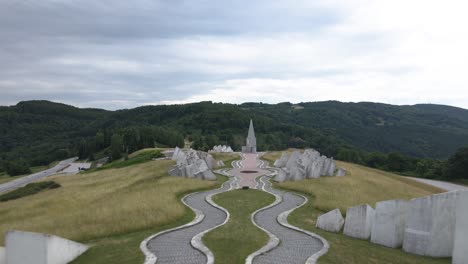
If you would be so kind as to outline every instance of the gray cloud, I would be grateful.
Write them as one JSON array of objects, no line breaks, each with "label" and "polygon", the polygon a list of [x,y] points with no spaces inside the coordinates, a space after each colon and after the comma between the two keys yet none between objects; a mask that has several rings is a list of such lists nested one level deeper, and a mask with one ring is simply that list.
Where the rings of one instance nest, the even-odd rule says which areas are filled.
[{"label": "gray cloud", "polygon": [[[437,101],[463,106],[464,94],[457,100],[439,96],[435,84],[440,83],[425,69],[428,64],[418,52],[406,49],[408,42],[399,30],[390,30],[385,26],[370,28],[360,20],[367,18],[369,7],[360,2],[353,6],[337,1],[280,0],[236,1],[161,1],[139,0],[134,1],[54,0],[35,1],[5,0],[0,3],[0,105],[14,104],[21,100],[47,99],[83,106],[113,109],[136,106],[149,103],[186,102],[203,99],[237,102],[242,100],[275,102],[308,98],[354,100],[386,100],[385,91],[392,90],[392,103]],[[256,91],[267,91],[268,97],[262,97],[260,93],[251,97],[236,94],[231,91]],[[408,93],[419,82],[431,91],[418,98],[419,90]],[[459,81],[446,84],[459,90],[462,81],[456,78],[450,79]],[[361,94],[354,94],[351,90],[359,90]],[[441,74],[441,80],[450,74]],[[314,91],[313,97],[307,91]]]}]

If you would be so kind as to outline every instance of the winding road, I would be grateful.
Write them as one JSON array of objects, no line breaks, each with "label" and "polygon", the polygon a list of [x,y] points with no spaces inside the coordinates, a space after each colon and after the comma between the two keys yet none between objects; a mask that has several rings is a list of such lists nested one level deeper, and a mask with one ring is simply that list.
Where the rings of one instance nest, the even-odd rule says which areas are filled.
[{"label": "winding road", "polygon": [[269,178],[275,173],[274,168],[269,168],[266,162],[260,160],[258,154],[241,154],[241,160],[232,161],[232,169],[222,169],[215,172],[231,177],[218,189],[190,194],[182,198],[182,202],[192,209],[196,214],[195,219],[188,224],[158,233],[148,238],[142,242],[140,247],[146,256],[145,264],[162,263],[214,263],[213,253],[200,241],[204,234],[226,223],[229,219],[229,212],[212,201],[211,196],[245,186],[265,191],[275,196],[276,200],[273,204],[258,210],[252,216],[252,222],[270,236],[270,241],[261,249],[253,253],[246,259],[246,263],[315,263],[316,259],[327,252],[328,244],[324,239],[314,234],[290,225],[287,221],[287,216],[295,209],[307,203],[307,198],[298,195],[273,189]]},{"label": "winding road", "polygon": [[54,174],[67,167],[68,166],[78,158],[69,158],[71,159],[64,160],[59,162],[58,164],[51,168],[26,176],[13,180],[3,184],[0,184],[0,193],[10,191],[26,185],[30,183],[34,182]]}]

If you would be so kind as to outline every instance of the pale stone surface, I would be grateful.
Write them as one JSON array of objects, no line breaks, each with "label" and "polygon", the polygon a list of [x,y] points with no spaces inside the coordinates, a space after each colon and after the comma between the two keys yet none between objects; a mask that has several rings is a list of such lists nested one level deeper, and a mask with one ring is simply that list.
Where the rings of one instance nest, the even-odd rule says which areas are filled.
[{"label": "pale stone surface", "polygon": [[212,150],[208,151],[211,152],[228,153],[233,152],[232,148],[230,146],[222,145],[218,145],[214,146]]},{"label": "pale stone surface", "polygon": [[177,165],[172,167],[168,171],[169,176],[179,176],[191,178],[196,178],[210,180],[216,180],[216,176],[210,170],[220,164],[225,164],[223,163],[219,163],[209,154],[205,152],[200,151],[196,151],[192,149],[186,151],[176,148],[173,155],[172,159],[176,161]]},{"label": "pale stone surface", "polygon": [[285,167],[287,162],[289,158],[289,154],[286,152],[284,152],[281,157],[274,162],[274,166],[278,168],[280,168]]},{"label": "pale stone surface", "polygon": [[454,247],[452,259],[452,264],[466,264],[468,261],[468,191],[460,191],[457,203],[456,212],[456,223],[455,232]]},{"label": "pale stone surface", "polygon": [[351,237],[360,239],[364,239],[366,240],[370,238],[373,221],[375,213],[374,209],[365,203],[364,205],[355,206],[347,209],[347,211],[344,229],[344,234]]},{"label": "pale stone surface", "polygon": [[6,264],[5,248],[1,247],[0,248],[0,264]]},{"label": "pale stone surface", "polygon": [[243,146],[242,148],[242,152],[245,153],[256,153],[257,151],[256,139],[252,120],[250,120],[248,135],[246,139],[246,146]]},{"label": "pale stone surface", "polygon": [[393,248],[398,248],[402,246],[407,216],[409,206],[409,202],[404,200],[392,200],[388,201],[384,201],[376,203],[375,214],[371,235],[371,242],[377,244]]},{"label": "pale stone surface", "polygon": [[[280,181],[292,180],[295,181],[316,178],[323,176],[335,176],[336,172],[336,164],[333,158],[328,158],[325,156],[321,156],[318,151],[311,149],[306,149],[302,155],[300,151],[295,151],[290,155],[284,152],[281,157],[275,161],[274,166],[283,170],[287,174],[276,177],[275,180]],[[339,172],[343,174],[343,171]]]},{"label": "pale stone surface", "polygon": [[217,160],[216,167],[224,167],[225,166],[225,162],[224,164],[223,160],[219,160],[218,162]]},{"label": "pale stone surface", "polygon": [[339,209],[335,209],[325,214],[319,216],[317,220],[316,227],[330,232],[335,232],[335,233],[339,232],[342,228],[344,224],[344,219]]},{"label": "pale stone surface", "polygon": [[335,175],[338,177],[342,177],[346,175],[346,170],[342,168],[338,168],[338,170],[337,170]]},{"label": "pale stone surface", "polygon": [[88,249],[88,246],[79,243],[55,236],[51,235],[37,233],[17,231],[10,231],[6,233],[6,262],[9,264],[27,264],[31,263],[40,264],[65,264],[71,261],[83,253]]},{"label": "pale stone surface", "polygon": [[284,182],[286,180],[287,174],[285,170],[286,169],[278,169],[277,175],[275,176],[274,180],[278,182]]},{"label": "pale stone surface", "polygon": [[449,257],[452,255],[455,236],[455,227],[457,192],[448,192],[411,200],[410,205],[407,223],[404,236],[403,246],[403,250],[410,253],[434,257]]}]

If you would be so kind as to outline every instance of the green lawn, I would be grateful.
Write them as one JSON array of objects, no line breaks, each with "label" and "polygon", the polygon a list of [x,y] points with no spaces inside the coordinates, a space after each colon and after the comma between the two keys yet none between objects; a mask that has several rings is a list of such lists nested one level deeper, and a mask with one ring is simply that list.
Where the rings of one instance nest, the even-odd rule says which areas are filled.
[{"label": "green lawn", "polygon": [[231,213],[231,217],[226,225],[220,227],[205,235],[203,239],[204,243],[212,250],[215,256],[215,262],[220,263],[227,264],[244,263],[247,256],[264,246],[268,241],[268,235],[251,223],[251,214],[258,209],[266,206],[274,202],[274,196],[265,192],[251,189],[247,190],[235,190],[219,194],[213,197],[214,202],[225,208]]}]

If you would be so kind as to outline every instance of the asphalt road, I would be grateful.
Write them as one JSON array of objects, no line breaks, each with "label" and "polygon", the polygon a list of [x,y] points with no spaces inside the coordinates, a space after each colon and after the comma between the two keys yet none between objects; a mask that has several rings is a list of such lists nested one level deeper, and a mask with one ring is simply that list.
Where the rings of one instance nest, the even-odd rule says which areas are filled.
[{"label": "asphalt road", "polygon": [[0,184],[0,193],[7,192],[13,190],[31,183],[54,174],[63,169],[76,160],[78,158],[69,158],[71,159],[64,160],[60,162],[55,166],[49,169],[32,174],[3,184]]},{"label": "asphalt road", "polygon": [[448,182],[433,180],[420,178],[408,177],[407,178],[430,185],[440,188],[447,191],[466,190],[468,190],[468,187],[465,187],[465,186],[452,183]]}]

